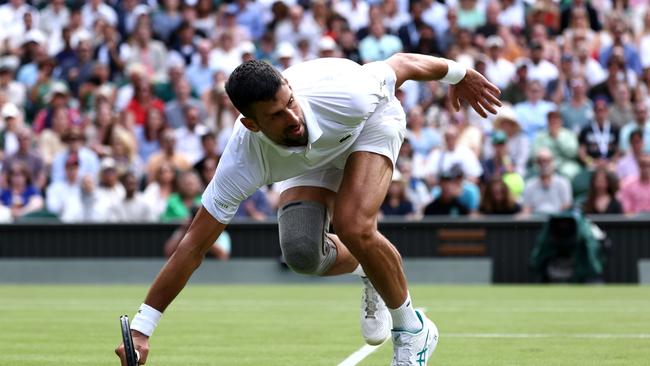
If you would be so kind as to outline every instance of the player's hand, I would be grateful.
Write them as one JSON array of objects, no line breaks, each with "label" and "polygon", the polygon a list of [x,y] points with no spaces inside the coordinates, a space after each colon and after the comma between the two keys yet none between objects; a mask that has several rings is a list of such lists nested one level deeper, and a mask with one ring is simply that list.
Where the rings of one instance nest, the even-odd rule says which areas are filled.
[{"label": "player's hand", "polygon": [[[144,365],[147,359],[149,348],[149,338],[143,334],[135,330],[131,330],[132,337],[134,346],[139,355],[138,362],[139,365]],[[127,366],[125,350],[124,344],[121,342],[115,350],[116,355],[120,358],[121,364],[123,366]]]},{"label": "player's hand", "polygon": [[466,100],[478,114],[485,118],[487,117],[486,111],[496,115],[496,107],[500,107],[501,103],[499,99],[500,94],[500,90],[486,79],[483,75],[472,69],[467,69],[466,75],[460,82],[455,85],[450,85],[449,94],[452,106],[456,111],[460,111],[460,100]]}]

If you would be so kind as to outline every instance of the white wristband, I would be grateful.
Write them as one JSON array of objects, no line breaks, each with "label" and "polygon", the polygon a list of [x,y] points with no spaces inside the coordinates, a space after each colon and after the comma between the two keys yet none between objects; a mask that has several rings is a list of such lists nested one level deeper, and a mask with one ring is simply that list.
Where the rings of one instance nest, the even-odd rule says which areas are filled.
[{"label": "white wristband", "polygon": [[451,60],[445,59],[448,67],[448,70],[446,74],[440,81],[441,82],[452,84],[456,84],[462,80],[465,77],[467,70],[464,66],[456,62]]},{"label": "white wristband", "polygon": [[162,316],[162,313],[157,310],[149,305],[143,303],[140,307],[137,313],[131,322],[130,327],[132,330],[136,330],[145,335],[149,337],[153,332]]}]

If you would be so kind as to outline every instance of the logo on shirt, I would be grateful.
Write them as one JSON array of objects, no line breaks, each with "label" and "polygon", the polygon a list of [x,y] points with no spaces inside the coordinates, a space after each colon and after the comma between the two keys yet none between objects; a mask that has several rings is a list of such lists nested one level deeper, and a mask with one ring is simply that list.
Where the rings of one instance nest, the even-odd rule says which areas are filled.
[{"label": "logo on shirt", "polygon": [[215,197],[213,200],[215,204],[216,205],[221,208],[226,210],[229,209],[229,205],[226,204],[222,202],[218,201],[217,197],[216,199]]},{"label": "logo on shirt", "polygon": [[348,139],[353,135],[351,134],[349,134],[339,140],[340,144],[341,143]]}]

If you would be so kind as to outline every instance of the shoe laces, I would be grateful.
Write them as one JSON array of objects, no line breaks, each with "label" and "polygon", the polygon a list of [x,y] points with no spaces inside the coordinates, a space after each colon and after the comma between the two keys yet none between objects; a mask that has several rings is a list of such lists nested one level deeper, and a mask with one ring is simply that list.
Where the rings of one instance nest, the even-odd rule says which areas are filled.
[{"label": "shoe laces", "polygon": [[363,301],[365,305],[364,310],[366,318],[375,318],[375,313],[377,312],[378,308],[379,297],[376,291],[372,286],[369,280],[363,277],[363,281],[365,285],[364,290],[363,297]]}]

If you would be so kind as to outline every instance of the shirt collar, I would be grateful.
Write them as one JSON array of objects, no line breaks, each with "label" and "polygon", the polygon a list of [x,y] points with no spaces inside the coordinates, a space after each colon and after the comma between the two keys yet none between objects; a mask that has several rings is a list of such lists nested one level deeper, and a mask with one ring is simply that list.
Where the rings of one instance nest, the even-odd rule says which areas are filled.
[{"label": "shirt collar", "polygon": [[295,147],[289,147],[277,144],[270,139],[260,131],[256,132],[259,138],[267,144],[273,147],[281,156],[285,157],[295,153],[307,152],[311,150],[312,145],[322,136],[323,132],[319,125],[315,115],[308,102],[300,97],[296,96],[296,100],[300,104],[308,133],[308,143],[306,147],[301,146]]}]

